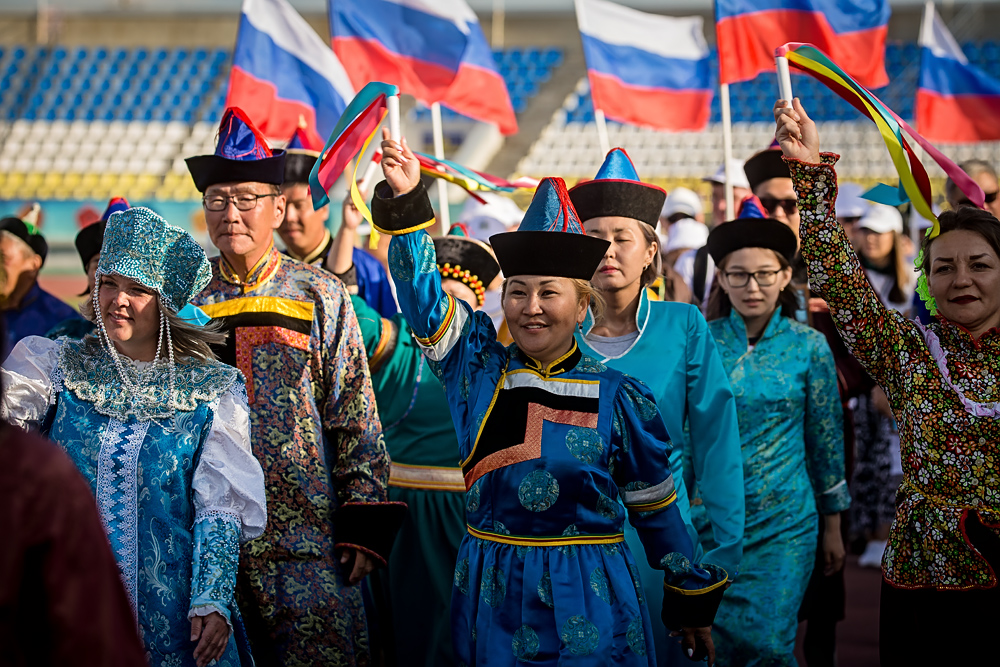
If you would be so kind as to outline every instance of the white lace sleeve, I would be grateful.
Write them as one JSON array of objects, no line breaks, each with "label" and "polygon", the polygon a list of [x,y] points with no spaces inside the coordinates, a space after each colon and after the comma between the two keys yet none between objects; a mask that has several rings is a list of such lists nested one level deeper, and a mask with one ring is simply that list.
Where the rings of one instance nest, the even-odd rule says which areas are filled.
[{"label": "white lace sleeve", "polygon": [[3,397],[0,403],[0,418],[25,428],[38,427],[54,398],[55,391],[52,378],[53,373],[56,369],[61,343],[39,336],[28,336],[17,343],[3,364],[2,375]]},{"label": "white lace sleeve", "polygon": [[195,521],[225,514],[237,520],[241,528],[241,542],[261,536],[266,524],[266,504],[263,470],[251,451],[249,414],[246,393],[238,379],[233,387],[219,397],[212,426],[193,477]]}]

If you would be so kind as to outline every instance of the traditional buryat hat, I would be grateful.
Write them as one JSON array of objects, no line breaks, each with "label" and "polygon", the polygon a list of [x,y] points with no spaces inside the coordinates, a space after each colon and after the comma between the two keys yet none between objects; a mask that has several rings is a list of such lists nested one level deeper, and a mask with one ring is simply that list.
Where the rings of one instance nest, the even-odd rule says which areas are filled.
[{"label": "traditional buryat hat", "polygon": [[311,170],[320,156],[322,147],[315,146],[305,131],[305,123],[300,123],[295,132],[285,147],[284,184],[301,183],[308,183]]},{"label": "traditional buryat hat", "polygon": [[[590,280],[611,243],[585,234],[581,221],[566,190],[565,182],[560,178],[546,178],[541,181],[517,231],[498,234],[491,237],[490,241],[504,274],[508,278],[519,275],[538,275]],[[655,207],[657,216],[662,201]]]},{"label": "traditional buryat hat", "polygon": [[743,167],[751,190],[755,190],[760,184],[773,178],[791,178],[787,164],[782,159],[782,151],[775,140],[769,148],[757,153],[747,160]]},{"label": "traditional buryat hat", "polygon": [[457,280],[469,286],[475,293],[480,307],[484,302],[486,289],[500,272],[500,267],[487,244],[468,236],[462,225],[456,223],[446,236],[434,238],[438,269],[442,277]]},{"label": "traditional buryat hat", "polygon": [[44,263],[47,256],[48,246],[46,241],[36,226],[17,217],[5,217],[0,220],[0,231],[7,231],[27,244],[35,253],[39,255]]},{"label": "traditional buryat hat", "polygon": [[785,224],[777,220],[765,217],[762,206],[757,197],[750,195],[742,202],[737,219],[717,226],[709,233],[706,245],[709,253],[717,266],[728,254],[743,248],[763,248],[770,249],[778,253],[791,263],[797,251],[798,242],[794,232]]},{"label": "traditional buryat hat", "polygon": [[107,222],[98,268],[98,275],[115,274],[129,278],[158,293],[165,304],[176,312],[182,310],[211,280],[211,268],[204,251],[188,232],[167,222],[151,210],[140,206],[111,214]]},{"label": "traditional buryat hat", "polygon": [[603,216],[619,216],[639,220],[656,227],[666,196],[665,191],[657,186],[641,182],[630,159],[623,149],[615,148],[610,151],[594,180],[578,184],[570,190],[570,197],[582,221]]},{"label": "traditional buryat hat", "polygon": [[85,271],[90,261],[101,252],[106,225],[110,216],[114,213],[126,210],[131,207],[129,203],[124,197],[115,197],[110,200],[107,207],[99,220],[81,229],[78,233],[74,242]]},{"label": "traditional buryat hat", "polygon": [[271,150],[261,134],[241,109],[229,106],[224,113],[219,130],[215,154],[190,157],[185,160],[197,188],[202,194],[210,186],[221,183],[238,182],[256,182],[281,185],[284,179],[285,152],[281,150]]}]

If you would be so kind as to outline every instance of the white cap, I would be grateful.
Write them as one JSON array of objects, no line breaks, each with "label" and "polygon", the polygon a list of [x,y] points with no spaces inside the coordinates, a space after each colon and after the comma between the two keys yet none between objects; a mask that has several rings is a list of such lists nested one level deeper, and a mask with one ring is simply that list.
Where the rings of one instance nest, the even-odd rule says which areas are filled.
[{"label": "white cap", "polygon": [[689,189],[681,187],[677,187],[670,192],[667,197],[661,210],[660,217],[665,219],[677,214],[681,213],[693,218],[705,211],[700,197],[693,191]]},{"label": "white cap", "polygon": [[865,189],[859,184],[850,182],[839,183],[836,205],[836,211],[838,218],[851,217],[860,217],[866,214],[872,203],[862,198]]},{"label": "white cap", "polygon": [[[743,161],[732,159],[729,164],[734,187],[739,187],[751,189],[745,173]],[[725,169],[725,165],[720,165],[714,174],[704,177],[702,181],[725,185],[726,180]]]},{"label": "white cap", "polygon": [[861,218],[858,224],[859,228],[871,230],[876,233],[899,232],[903,232],[903,221],[901,213],[894,207],[882,204],[872,204]]},{"label": "white cap", "polygon": [[470,237],[488,244],[491,236],[509,231],[509,227],[499,220],[489,215],[477,215],[464,223]]},{"label": "white cap", "polygon": [[486,203],[481,203],[472,197],[468,198],[463,206],[459,220],[466,222],[481,216],[493,218],[504,225],[506,231],[520,223],[524,213],[511,198],[491,192],[477,193]]},{"label": "white cap", "polygon": [[670,226],[668,238],[663,252],[669,252],[679,248],[690,249],[700,248],[706,244],[709,232],[708,227],[704,224],[692,219],[681,219]]}]

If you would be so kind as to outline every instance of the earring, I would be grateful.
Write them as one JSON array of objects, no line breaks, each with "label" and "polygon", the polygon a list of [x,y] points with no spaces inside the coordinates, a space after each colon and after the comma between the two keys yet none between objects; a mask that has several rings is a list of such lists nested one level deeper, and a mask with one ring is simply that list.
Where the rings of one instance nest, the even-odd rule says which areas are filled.
[{"label": "earring", "polygon": [[578,329],[582,334],[582,322],[579,322],[578,325]]}]

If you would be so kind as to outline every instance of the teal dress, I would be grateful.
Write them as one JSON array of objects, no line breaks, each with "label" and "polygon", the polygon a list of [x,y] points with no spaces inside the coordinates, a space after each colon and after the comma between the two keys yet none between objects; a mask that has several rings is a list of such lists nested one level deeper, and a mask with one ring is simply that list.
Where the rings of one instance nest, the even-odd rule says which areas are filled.
[{"label": "teal dress", "polygon": [[842,412],[833,356],[823,335],[809,327],[785,317],[776,311],[759,340],[750,349],[743,320],[734,309],[729,316],[709,323],[736,399],[743,460],[746,519],[740,575],[724,596],[713,627],[719,667],[757,665],[797,665],[793,654],[798,622],[797,614],[814,565],[817,539],[817,511],[830,515],[848,509],[850,499],[844,477]]},{"label": "teal dress", "polygon": [[[612,368],[641,380],[652,392],[674,446],[670,462],[678,494],[677,505],[695,545],[696,561],[720,565],[735,579],[741,562],[744,527],[743,469],[735,401],[714,340],[704,318],[695,306],[673,302],[651,301],[643,289],[637,314],[638,337],[623,355],[607,358],[593,350],[585,341],[595,322],[590,312],[577,339],[584,352]],[[658,663],[686,661],[676,640],[669,640],[664,625],[653,624]],[[663,597],[662,574],[639,559],[639,566],[645,595],[654,609],[660,605]],[[635,530],[626,525],[626,539],[633,552],[642,548]]]}]

